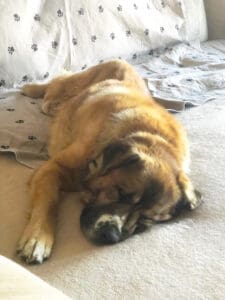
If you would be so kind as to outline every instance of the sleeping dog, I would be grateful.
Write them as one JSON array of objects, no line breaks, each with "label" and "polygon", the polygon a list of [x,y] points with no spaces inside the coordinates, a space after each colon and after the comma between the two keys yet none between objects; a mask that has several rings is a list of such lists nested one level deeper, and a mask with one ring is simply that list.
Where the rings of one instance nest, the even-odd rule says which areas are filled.
[{"label": "sleeping dog", "polygon": [[129,64],[121,60],[114,60],[93,67],[81,73],[63,75],[45,84],[32,84],[26,85],[21,89],[24,95],[35,98],[42,98],[42,108],[45,113],[53,115],[48,148],[50,159],[34,172],[30,180],[29,187],[32,204],[32,209],[29,221],[18,244],[18,254],[28,263],[41,263],[51,255],[54,240],[56,221],[56,214],[61,191],[77,191],[81,192],[86,203],[86,207],[81,216],[81,227],[86,236],[91,240],[97,243],[104,244],[116,243],[125,239],[135,233],[145,230],[154,222],[168,221],[185,208],[192,210],[200,204],[200,194],[196,192],[187,174],[189,159],[188,143],[184,129],[171,114],[154,101],[147,90],[144,82]]}]

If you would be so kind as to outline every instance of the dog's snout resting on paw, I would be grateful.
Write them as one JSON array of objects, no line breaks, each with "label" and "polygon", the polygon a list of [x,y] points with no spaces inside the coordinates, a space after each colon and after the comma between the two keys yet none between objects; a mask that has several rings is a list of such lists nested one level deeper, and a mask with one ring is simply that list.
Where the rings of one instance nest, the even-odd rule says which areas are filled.
[{"label": "dog's snout resting on paw", "polygon": [[125,240],[134,234],[140,233],[144,231],[154,224],[168,220],[176,216],[185,210],[190,210],[191,208],[190,203],[181,198],[170,212],[170,215],[163,215],[157,212],[151,217],[142,213],[143,209],[140,203],[136,205],[125,203],[119,201],[114,203],[99,205],[89,205],[84,208],[81,215],[80,220],[81,229],[88,240],[97,245],[114,244]]},{"label": "dog's snout resting on paw", "polygon": [[81,73],[66,75],[56,78],[46,84],[34,84],[26,85],[21,89],[24,95],[35,98],[42,98],[42,108],[44,112],[53,115],[48,148],[50,159],[34,172],[30,180],[29,186],[32,208],[30,218],[18,243],[18,254],[28,263],[41,263],[51,255],[54,240],[56,223],[56,215],[61,191],[80,191],[86,206],[81,216],[81,227],[85,235],[92,241],[98,244],[114,244],[148,228],[154,222],[168,221],[185,209],[194,210],[200,203],[200,194],[196,192],[187,174],[189,152],[185,131],[175,118],[153,100],[147,90],[144,82],[129,64],[121,60],[114,60],[93,67]]}]

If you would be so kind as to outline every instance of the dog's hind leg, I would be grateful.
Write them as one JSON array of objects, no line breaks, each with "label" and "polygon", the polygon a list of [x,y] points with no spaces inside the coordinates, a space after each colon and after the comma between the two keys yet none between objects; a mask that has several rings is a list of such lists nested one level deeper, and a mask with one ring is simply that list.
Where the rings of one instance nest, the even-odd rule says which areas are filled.
[{"label": "dog's hind leg", "polygon": [[106,62],[92,67],[84,71],[75,74],[67,73],[54,79],[47,84],[31,84],[25,85],[22,89],[22,93],[27,96],[35,98],[43,97],[42,111],[51,115],[57,105],[64,102],[69,99],[80,94],[82,92],[91,86],[98,83],[112,79],[117,80],[123,82],[123,84],[136,89],[148,95],[148,91],[145,83],[132,66],[125,61],[117,59],[112,61]]}]

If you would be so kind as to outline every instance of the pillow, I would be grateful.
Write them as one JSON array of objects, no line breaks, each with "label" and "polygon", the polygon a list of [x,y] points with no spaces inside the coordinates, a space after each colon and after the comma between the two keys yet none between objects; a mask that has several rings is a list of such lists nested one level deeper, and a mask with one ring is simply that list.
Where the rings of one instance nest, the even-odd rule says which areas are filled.
[{"label": "pillow", "polygon": [[8,0],[6,5],[4,1],[0,1],[0,26],[1,30],[0,41],[0,89],[21,85],[28,81],[37,80],[46,80],[58,74],[63,68],[77,72],[103,60],[116,57],[131,58],[135,61],[138,55],[147,53],[151,54],[153,49],[164,47],[178,42],[199,39],[203,42],[207,37],[207,30],[203,0],[145,0],[141,1],[117,0],[110,1],[106,0],[99,1],[83,0],[59,0],[51,1],[41,0],[32,2],[27,0],[21,1]]}]

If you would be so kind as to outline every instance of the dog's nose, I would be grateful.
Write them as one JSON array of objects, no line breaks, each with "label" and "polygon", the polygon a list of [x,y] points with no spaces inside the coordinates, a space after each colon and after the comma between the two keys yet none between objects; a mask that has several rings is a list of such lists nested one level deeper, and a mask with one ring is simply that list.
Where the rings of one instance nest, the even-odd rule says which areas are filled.
[{"label": "dog's nose", "polygon": [[118,229],[115,225],[111,225],[111,224],[107,222],[107,223],[99,228],[98,234],[99,242],[103,244],[113,244],[119,242],[121,238],[121,235]]}]

